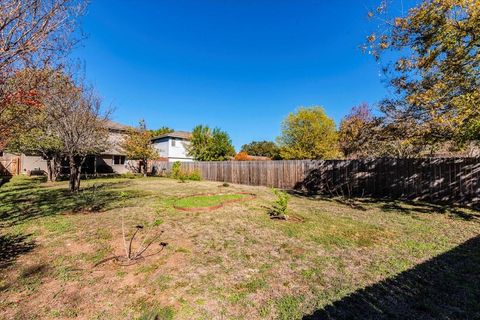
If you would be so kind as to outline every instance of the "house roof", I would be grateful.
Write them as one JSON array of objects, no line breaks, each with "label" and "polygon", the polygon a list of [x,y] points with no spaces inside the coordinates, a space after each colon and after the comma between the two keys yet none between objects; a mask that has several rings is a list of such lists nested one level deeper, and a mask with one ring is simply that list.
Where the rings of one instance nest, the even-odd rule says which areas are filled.
[{"label": "house roof", "polygon": [[174,131],[169,133],[163,134],[152,139],[153,140],[157,140],[163,138],[177,138],[189,140],[191,137],[191,133],[186,131]]},{"label": "house roof", "polygon": [[248,155],[249,160],[256,161],[266,161],[271,160],[271,158],[264,156],[254,156]]},{"label": "house roof", "polygon": [[130,129],[131,129],[131,127],[120,123],[109,120],[106,120],[106,124],[107,128],[111,130],[126,131]]},{"label": "house roof", "polygon": [[122,139],[121,137],[132,127],[116,122],[109,120],[106,121],[106,126],[111,133],[120,133],[120,135],[109,135],[109,144],[108,149],[101,153],[103,155],[125,155],[125,151],[123,149],[121,145]]}]

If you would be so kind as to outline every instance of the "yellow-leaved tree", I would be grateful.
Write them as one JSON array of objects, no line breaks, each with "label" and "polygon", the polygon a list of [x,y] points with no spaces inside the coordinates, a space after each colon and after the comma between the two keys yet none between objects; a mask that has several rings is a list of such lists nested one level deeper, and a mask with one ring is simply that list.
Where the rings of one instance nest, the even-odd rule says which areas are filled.
[{"label": "yellow-leaved tree", "polygon": [[154,137],[151,131],[147,130],[146,125],[144,120],[141,120],[138,128],[131,128],[129,131],[127,136],[124,140],[121,145],[129,159],[135,160],[139,160],[139,172],[143,173],[144,176],[147,176],[148,164],[148,160],[155,160],[160,157],[157,149],[153,145],[151,139]]},{"label": "yellow-leaved tree", "polygon": [[383,61],[385,73],[393,90],[394,95],[382,101],[379,106],[385,115],[385,127],[406,128],[409,132],[403,132],[403,137],[408,137],[410,141],[432,150],[432,147],[451,141],[462,143],[480,140],[480,0],[423,0],[407,11],[399,10],[395,14],[395,4],[402,5],[397,1],[382,1],[378,9],[368,14],[372,18],[378,18],[382,27],[376,32],[369,35],[365,49],[377,59]]},{"label": "yellow-leaved tree", "polygon": [[276,138],[280,147],[280,154],[283,159],[320,159],[335,158],[340,155],[337,142],[338,140],[335,123],[332,119],[327,116],[323,108],[318,106],[311,107],[301,107],[295,112],[288,115],[282,123],[281,128],[282,132],[280,137]]}]

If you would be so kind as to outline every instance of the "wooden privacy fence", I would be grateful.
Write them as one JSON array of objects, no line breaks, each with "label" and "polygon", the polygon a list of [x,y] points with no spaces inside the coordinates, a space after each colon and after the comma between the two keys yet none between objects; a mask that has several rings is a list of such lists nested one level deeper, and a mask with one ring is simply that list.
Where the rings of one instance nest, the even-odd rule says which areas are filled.
[{"label": "wooden privacy fence", "polygon": [[[296,189],[311,193],[322,194],[334,196],[358,196],[400,198],[467,205],[478,205],[480,201],[480,158],[415,158],[407,159],[385,158],[376,159],[342,160],[302,160],[280,161],[232,161],[210,162],[182,162],[181,168],[183,172],[188,173],[198,171],[203,179],[207,180],[252,185],[257,185],[287,189]],[[170,171],[172,163],[162,162],[156,162],[153,166],[157,173]]]},{"label": "wooden privacy fence", "polygon": [[5,160],[0,160],[0,176],[7,176],[18,175],[19,173],[19,158],[15,158],[11,159]]}]

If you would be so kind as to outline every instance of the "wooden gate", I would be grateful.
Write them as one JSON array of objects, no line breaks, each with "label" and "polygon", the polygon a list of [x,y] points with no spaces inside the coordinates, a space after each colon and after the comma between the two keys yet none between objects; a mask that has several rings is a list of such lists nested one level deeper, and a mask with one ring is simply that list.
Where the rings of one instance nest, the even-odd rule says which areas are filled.
[{"label": "wooden gate", "polygon": [[19,173],[20,165],[19,167],[20,162],[20,158],[14,158],[12,159],[4,160],[0,160],[0,176],[7,176],[18,175]]}]

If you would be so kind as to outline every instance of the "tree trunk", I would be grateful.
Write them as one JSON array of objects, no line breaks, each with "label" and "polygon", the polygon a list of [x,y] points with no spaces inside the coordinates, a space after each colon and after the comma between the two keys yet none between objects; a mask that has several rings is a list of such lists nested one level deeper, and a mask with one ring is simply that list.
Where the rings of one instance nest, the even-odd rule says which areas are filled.
[{"label": "tree trunk", "polygon": [[80,190],[81,172],[82,165],[80,165],[77,172],[76,182],[75,191],[79,191]]},{"label": "tree trunk", "polygon": [[53,175],[54,167],[53,169],[54,164],[51,162],[53,162],[51,158],[47,158],[46,160],[47,168],[47,182],[53,182]]},{"label": "tree trunk", "polygon": [[53,182],[57,181],[58,175],[59,175],[60,167],[59,167],[61,159],[60,159],[59,155],[55,154],[47,156],[43,157],[46,159],[47,165],[47,181],[49,182]]},{"label": "tree trunk", "polygon": [[69,183],[69,187],[71,192],[78,192],[80,188],[80,183],[81,169],[82,165],[85,160],[85,157],[81,157],[69,156],[69,164],[70,172]]},{"label": "tree trunk", "polygon": [[77,184],[76,180],[78,176],[78,168],[75,161],[75,157],[73,156],[69,156],[68,161],[69,159],[69,188],[71,192],[73,192],[77,191],[76,188]]},{"label": "tree trunk", "polygon": [[55,155],[53,156],[52,177],[52,181],[57,181],[58,177],[60,173],[60,169],[61,159],[59,155]]},{"label": "tree trunk", "polygon": [[143,166],[143,173],[144,177],[147,177],[148,163],[147,159],[146,161],[145,159],[142,164]]}]

